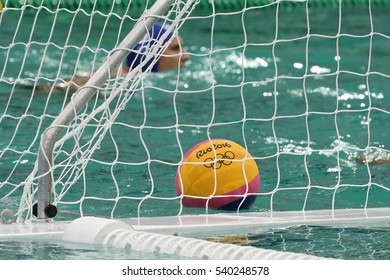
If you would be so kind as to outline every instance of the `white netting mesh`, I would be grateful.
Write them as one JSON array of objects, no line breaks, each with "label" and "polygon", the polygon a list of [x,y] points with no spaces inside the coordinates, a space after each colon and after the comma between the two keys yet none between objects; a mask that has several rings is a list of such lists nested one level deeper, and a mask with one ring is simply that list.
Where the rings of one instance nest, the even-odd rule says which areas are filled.
[{"label": "white netting mesh", "polygon": [[[98,93],[64,131],[55,147],[53,173],[53,202],[59,209],[58,219],[72,219],[86,214],[110,217],[138,217],[206,213],[215,213],[213,209],[189,209],[182,206],[180,197],[175,190],[175,173],[186,151],[195,144],[210,138],[227,138],[238,142],[248,150],[258,163],[261,175],[261,187],[252,211],[301,210],[389,207],[390,189],[387,178],[388,165],[371,165],[370,162],[388,161],[388,123],[390,109],[386,94],[390,74],[387,63],[390,36],[386,20],[388,7],[367,5],[352,7],[337,1],[335,6],[309,8],[311,2],[290,4],[287,0],[255,5],[248,2],[222,10],[213,5],[208,9],[197,10],[195,5],[188,8],[185,1],[176,1],[167,14],[157,17],[171,24],[172,29],[184,38],[186,48],[179,54],[190,53],[191,59],[187,66],[170,72],[150,74],[136,70],[129,75],[113,77],[98,89]],[[0,16],[1,43],[0,106],[0,180],[1,208],[13,208],[20,220],[31,218],[31,208],[37,198],[37,168],[35,164],[41,134],[72,98],[66,84],[67,79],[95,72],[124,36],[147,11],[131,2],[122,10],[111,9],[101,12],[98,5],[86,9],[81,6],[71,9],[60,3],[55,8],[30,2],[26,5],[14,6],[8,0]]]}]

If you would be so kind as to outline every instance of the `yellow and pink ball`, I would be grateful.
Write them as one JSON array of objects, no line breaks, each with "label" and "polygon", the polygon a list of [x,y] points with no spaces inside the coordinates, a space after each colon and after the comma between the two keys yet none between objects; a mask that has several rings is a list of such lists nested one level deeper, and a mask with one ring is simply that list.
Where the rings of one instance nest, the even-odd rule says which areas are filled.
[{"label": "yellow and pink ball", "polygon": [[210,139],[202,142],[194,146],[184,155],[182,164],[179,167],[176,174],[176,190],[178,195],[182,195],[182,202],[185,207],[194,207],[203,208],[208,207],[213,209],[226,210],[249,209],[255,200],[259,191],[260,185],[260,174],[256,163],[252,156],[240,145],[232,141],[224,139]]}]

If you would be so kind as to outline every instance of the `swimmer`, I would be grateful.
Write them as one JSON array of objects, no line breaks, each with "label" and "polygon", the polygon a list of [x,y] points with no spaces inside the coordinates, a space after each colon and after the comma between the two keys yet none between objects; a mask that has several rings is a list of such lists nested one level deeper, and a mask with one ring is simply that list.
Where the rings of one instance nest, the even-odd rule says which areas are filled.
[{"label": "swimmer", "polygon": [[[153,66],[151,72],[157,72],[166,71],[184,67],[186,62],[190,59],[189,54],[182,52],[183,39],[179,36],[172,39],[172,41],[165,50],[160,58]],[[146,35],[143,41],[137,45],[131,53],[127,56],[126,64],[123,68],[123,70],[128,72],[129,70],[134,68],[140,64],[145,60],[145,52],[156,44],[161,37],[168,31],[169,25],[167,24],[157,23],[149,30],[149,34]],[[166,37],[162,44],[166,44],[173,36],[173,32],[169,32]],[[153,63],[153,59],[151,59],[143,66],[142,70],[145,71]]]},{"label": "swimmer", "polygon": [[[178,35],[172,39],[174,35],[173,32],[169,32],[162,44],[167,43],[171,38],[172,40],[170,43],[162,53],[158,61],[153,61],[153,58],[146,62],[141,71],[145,71],[149,66],[154,63],[151,72],[159,72],[173,70],[184,67],[186,63],[190,58],[189,54],[183,51],[182,47],[184,43],[182,37]],[[128,56],[121,70],[122,75],[127,73],[145,61],[147,51],[156,44],[161,37],[167,32],[168,32],[169,24],[165,23],[156,23],[149,31],[144,38],[144,40],[140,42]],[[53,87],[53,85],[40,85],[35,88],[39,91],[49,92],[52,88],[57,91],[67,92],[68,90],[72,93],[76,91],[89,80],[90,76],[76,76],[64,83],[58,84]],[[118,70],[112,73],[113,76],[118,75]]]},{"label": "swimmer", "polygon": [[390,153],[385,153],[387,152],[381,150],[376,152],[368,154],[367,156],[365,155],[359,156],[355,158],[355,161],[359,163],[377,164],[381,164],[390,163]]}]

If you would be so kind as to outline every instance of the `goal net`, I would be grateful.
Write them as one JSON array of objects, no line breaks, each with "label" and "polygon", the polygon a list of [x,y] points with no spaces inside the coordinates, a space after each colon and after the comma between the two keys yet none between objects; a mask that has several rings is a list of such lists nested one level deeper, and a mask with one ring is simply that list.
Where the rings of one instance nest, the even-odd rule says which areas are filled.
[{"label": "goal net", "polygon": [[[389,8],[387,1],[313,1],[268,1],[264,0],[228,1],[172,1],[161,14],[151,14],[153,1],[139,1],[3,0],[0,22],[0,210],[9,209],[18,223],[34,219],[34,207],[41,196],[54,207],[55,221],[68,221],[85,215],[118,219],[161,217],[207,216],[222,213],[244,217],[279,217],[288,224],[295,215],[316,221],[321,217],[323,223],[330,223],[338,217],[389,219],[390,189],[388,173],[390,104],[387,93],[390,76],[388,64],[390,35],[387,24]],[[186,152],[198,144],[215,138],[232,140],[248,151],[244,160],[255,160],[260,174],[260,186],[256,193],[248,192],[249,180],[246,176],[244,198],[249,196],[256,198],[248,210],[239,204],[234,211],[215,209],[208,203],[216,192],[198,198],[206,201],[203,207],[187,207],[184,202],[186,195],[177,191],[177,170],[184,164]],[[163,22],[173,37],[161,36],[153,45],[145,45],[144,60],[128,72],[121,69],[128,54],[137,43],[121,44],[126,35],[137,26],[139,39],[150,40],[149,27],[156,22]],[[173,70],[153,72],[153,66],[166,59],[190,57],[183,65],[176,64]],[[53,155],[39,152],[46,144],[42,139],[44,134],[54,134]],[[178,35],[183,39],[178,52],[169,55],[164,52]],[[68,82],[79,77],[93,77],[85,85]],[[210,145],[211,153],[217,155],[215,146]],[[209,187],[214,189],[217,184],[215,179]],[[216,156],[212,161],[217,163],[222,161]],[[46,190],[39,185],[46,182]],[[65,110],[70,116],[62,116]]]}]

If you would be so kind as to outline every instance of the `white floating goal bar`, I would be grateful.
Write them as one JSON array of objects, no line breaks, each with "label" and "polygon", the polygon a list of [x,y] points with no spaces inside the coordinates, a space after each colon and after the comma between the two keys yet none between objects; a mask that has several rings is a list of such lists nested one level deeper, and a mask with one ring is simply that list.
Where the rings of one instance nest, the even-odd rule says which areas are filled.
[{"label": "white floating goal bar", "polygon": [[169,235],[139,231],[135,230],[126,223],[119,221],[101,218],[91,217],[83,217],[73,221],[66,229],[63,236],[63,241],[105,246],[145,252],[152,252],[199,259],[209,259],[226,260],[230,259],[239,260],[290,260],[294,259],[299,260],[322,259],[318,257],[302,254],[262,249],[253,247],[219,243],[198,239]]},{"label": "white floating goal bar", "polygon": [[123,219],[123,221],[138,230],[168,234],[187,234],[193,237],[204,237],[212,235],[224,235],[241,234],[256,231],[265,231],[270,229],[285,228],[304,225],[313,226],[326,226],[343,228],[348,227],[390,227],[390,208],[372,208],[370,209],[345,209],[323,210],[291,211],[269,212],[250,212],[237,214],[233,213],[224,213],[204,215],[194,215],[151,217]]},{"label": "white floating goal bar", "polygon": [[[346,209],[324,210],[300,211],[268,212],[252,212],[236,214],[232,213],[224,213],[204,215],[189,215],[134,218],[122,219],[120,221],[139,231],[154,233],[161,233],[169,235],[178,234],[199,238],[220,235],[242,234],[257,231],[265,231],[270,229],[285,228],[304,225],[314,226],[351,227],[390,227],[390,208],[373,208],[369,209]],[[51,236],[59,240],[71,221],[56,221],[48,222],[37,219],[33,219],[24,223],[1,223],[0,228],[0,239],[16,239],[25,238],[34,239],[38,236]]]}]

